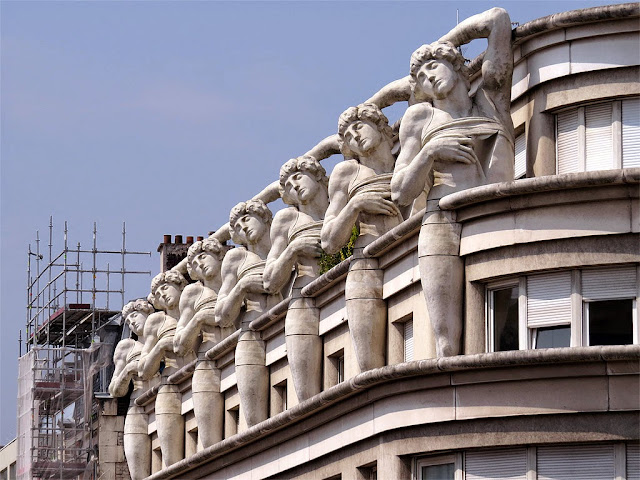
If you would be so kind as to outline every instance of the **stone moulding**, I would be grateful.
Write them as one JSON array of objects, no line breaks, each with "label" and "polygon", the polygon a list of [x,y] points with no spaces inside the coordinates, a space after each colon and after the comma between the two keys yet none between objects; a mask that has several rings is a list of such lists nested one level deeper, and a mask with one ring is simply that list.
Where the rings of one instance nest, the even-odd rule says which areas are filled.
[{"label": "stone moulding", "polygon": [[625,3],[616,5],[600,6],[565,12],[551,15],[534,20],[516,28],[513,33],[516,46],[521,39],[528,39],[537,34],[557,29],[580,25],[590,22],[612,20],[640,16],[640,4],[636,3]]},{"label": "stone moulding", "polygon": [[349,257],[310,283],[302,289],[301,294],[305,297],[314,297],[326,290],[334,284],[345,277],[348,272],[352,257]]},{"label": "stone moulding", "polygon": [[452,210],[487,201],[519,195],[533,194],[545,192],[591,187],[640,183],[640,168],[628,168],[626,169],[594,171],[545,176],[517,180],[510,182],[498,183],[472,188],[443,197],[438,204],[442,210]]},{"label": "stone moulding", "polygon": [[422,219],[426,209],[423,209],[372,242],[364,249],[364,255],[368,257],[378,257],[400,243],[405,239],[420,230]]},{"label": "stone moulding", "polygon": [[615,346],[573,347],[537,350],[523,350],[437,358],[392,365],[364,372],[309,399],[286,411],[260,423],[239,434],[224,440],[147,478],[151,480],[175,478],[214,459],[258,440],[266,434],[275,432],[295,422],[300,421],[360,392],[385,383],[417,376],[475,370],[483,370],[504,367],[514,367],[551,365],[558,363],[578,363],[600,361],[640,360],[640,345]]},{"label": "stone moulding", "polygon": [[250,323],[250,328],[255,331],[262,331],[277,321],[285,316],[292,296],[289,296],[256,319]]}]

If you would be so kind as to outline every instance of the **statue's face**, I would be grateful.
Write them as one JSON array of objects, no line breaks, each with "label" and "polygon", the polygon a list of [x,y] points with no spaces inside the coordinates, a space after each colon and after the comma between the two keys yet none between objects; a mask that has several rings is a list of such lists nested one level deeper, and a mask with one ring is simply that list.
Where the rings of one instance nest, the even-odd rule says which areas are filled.
[{"label": "statue's face", "polygon": [[129,325],[131,330],[139,337],[142,335],[143,331],[144,324],[147,318],[147,315],[141,312],[135,310],[130,313],[126,316],[126,321]]},{"label": "statue's face", "polygon": [[458,74],[451,63],[447,60],[443,59],[429,59],[420,68],[416,77],[422,88],[427,95],[431,94],[438,99],[445,99],[455,86],[458,80]]},{"label": "statue's face", "polygon": [[368,153],[375,149],[382,141],[382,135],[375,124],[368,120],[356,120],[348,125],[348,126],[344,133],[344,141],[348,148],[357,155],[360,156]]},{"label": "statue's face", "polygon": [[245,245],[254,244],[259,242],[263,235],[268,234],[268,227],[257,214],[250,213],[246,213],[235,222],[234,229],[236,233]]},{"label": "statue's face", "polygon": [[320,186],[314,177],[309,172],[303,171],[298,171],[291,174],[287,179],[285,183],[285,192],[295,204],[307,204],[311,202],[319,192]]},{"label": "statue's face", "polygon": [[167,310],[172,309],[178,306],[181,292],[178,286],[172,283],[167,282],[160,284],[156,290],[155,296],[158,307],[163,310]]},{"label": "statue's face", "polygon": [[216,276],[220,269],[221,262],[217,258],[216,256],[209,252],[203,251],[196,255],[191,262],[192,271],[198,279],[210,279]]}]

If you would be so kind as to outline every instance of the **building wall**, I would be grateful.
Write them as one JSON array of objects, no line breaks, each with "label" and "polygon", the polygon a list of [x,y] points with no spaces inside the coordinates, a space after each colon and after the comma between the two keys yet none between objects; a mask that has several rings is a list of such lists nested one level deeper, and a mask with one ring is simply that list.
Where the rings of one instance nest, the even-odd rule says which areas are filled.
[{"label": "building wall", "polygon": [[15,439],[0,449],[0,480],[15,480],[16,478],[17,445],[17,439]]},{"label": "building wall", "polygon": [[[517,135],[524,135],[525,179],[475,188],[445,197],[439,207],[454,212],[462,227],[461,255],[465,263],[465,287],[463,356],[436,359],[435,341],[420,283],[417,247],[421,216],[411,218],[364,253],[377,258],[384,273],[383,295],[388,310],[386,367],[359,373],[348,330],[344,296],[345,264],[326,274],[311,294],[320,310],[320,333],[323,343],[323,392],[301,404],[297,401],[286,356],[283,309],[265,316],[257,327],[266,343],[270,382],[270,419],[249,429],[244,422],[235,377],[233,336],[225,340],[212,356],[222,373],[221,389],[225,397],[224,441],[196,452],[197,426],[194,419],[189,374],[179,382],[187,433],[187,459],[162,471],[152,395],[145,396],[153,451],[153,478],[308,478],[319,479],[418,478],[431,467],[451,463],[455,478],[495,478],[507,472],[515,478],[575,478],[580,468],[600,478],[638,478],[639,369],[638,296],[640,281],[640,168],[625,168],[622,148],[612,150],[620,165],[597,171],[587,171],[589,148],[576,147],[584,168],[558,176],[556,129],[559,112],[600,102],[622,102],[640,97],[637,4],[569,13],[516,28],[512,115]],[[589,319],[595,302],[620,300],[631,306],[631,338],[622,345],[589,345]],[[495,290],[514,288],[512,320],[517,331],[514,347],[496,347]],[[535,349],[535,344],[555,328],[567,329],[567,348]],[[588,294],[587,278],[600,279],[599,291],[607,292],[608,283],[630,285],[625,294]],[[549,288],[545,298],[533,297],[537,285],[558,280],[558,289]],[[625,123],[611,117],[612,146]],[[534,306],[541,304],[552,313],[535,321]],[[588,134],[589,124],[577,127],[580,135]],[[574,470],[561,477],[573,459]],[[502,459],[511,459],[500,473]],[[635,149],[626,158],[634,160]]]}]

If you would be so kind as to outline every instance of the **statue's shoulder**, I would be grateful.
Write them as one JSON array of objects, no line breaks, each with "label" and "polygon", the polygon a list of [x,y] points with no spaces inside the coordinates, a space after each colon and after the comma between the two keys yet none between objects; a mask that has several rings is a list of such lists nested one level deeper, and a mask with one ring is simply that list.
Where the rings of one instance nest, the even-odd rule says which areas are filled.
[{"label": "statue's shoulder", "polygon": [[299,211],[296,207],[290,206],[281,210],[276,213],[274,217],[273,224],[277,224],[280,225],[284,224],[288,224],[294,221],[298,217]]},{"label": "statue's shoulder", "polygon": [[241,247],[234,248],[230,250],[225,254],[222,265],[222,269],[225,271],[228,271],[239,266],[243,262],[247,255],[248,251],[245,247],[239,246]]},{"label": "statue's shoulder", "polygon": [[199,295],[203,288],[203,287],[200,281],[187,285],[184,289],[181,294],[181,298],[184,297],[193,297],[197,295]]},{"label": "statue's shoulder", "polygon": [[131,338],[126,338],[119,341],[116,346],[114,353],[114,357],[122,356],[126,356],[129,351],[136,346],[137,341]]},{"label": "statue's shoulder", "polygon": [[359,162],[354,159],[346,159],[336,165],[333,170],[330,176],[329,180],[330,184],[341,184],[346,183],[348,184],[352,177],[356,175],[358,171]]}]

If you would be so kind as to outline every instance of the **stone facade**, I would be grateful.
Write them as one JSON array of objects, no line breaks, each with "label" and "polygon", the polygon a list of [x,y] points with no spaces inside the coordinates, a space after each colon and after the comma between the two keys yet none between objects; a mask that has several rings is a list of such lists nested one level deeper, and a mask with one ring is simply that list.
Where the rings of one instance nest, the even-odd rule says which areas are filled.
[{"label": "stone facade", "polygon": [[[420,47],[411,59],[411,77],[394,81],[361,105],[346,110],[340,118],[339,131],[281,169],[280,180],[232,210],[229,223],[210,236],[218,259],[198,241],[170,274],[187,273],[197,282],[184,289],[177,309],[174,301],[184,284],[163,296],[159,279],[151,286],[160,312],[149,315],[178,322],[175,337],[164,324],[153,334],[145,323],[140,376],[151,381],[130,405],[148,420],[150,478],[306,478],[310,479],[443,478],[623,478],[640,478],[639,416],[640,412],[638,298],[640,287],[640,116],[638,3],[565,12],[511,29],[507,12],[496,8],[462,22],[436,44]],[[486,36],[494,49],[465,67],[453,57],[429,52],[455,46]],[[334,252],[347,242],[353,225],[360,228],[353,255],[320,276],[316,263],[320,248]],[[410,102],[398,132],[391,129],[381,109],[397,101]],[[326,180],[318,161],[340,151],[345,158]],[[266,204],[281,196],[290,205],[273,220]],[[210,423],[201,422],[208,398],[216,404]],[[166,363],[161,375],[145,356],[158,360],[161,347]],[[173,422],[160,421],[170,392]],[[189,329],[192,339],[186,348],[180,329]],[[237,246],[227,252],[222,245],[232,237]]]}]

